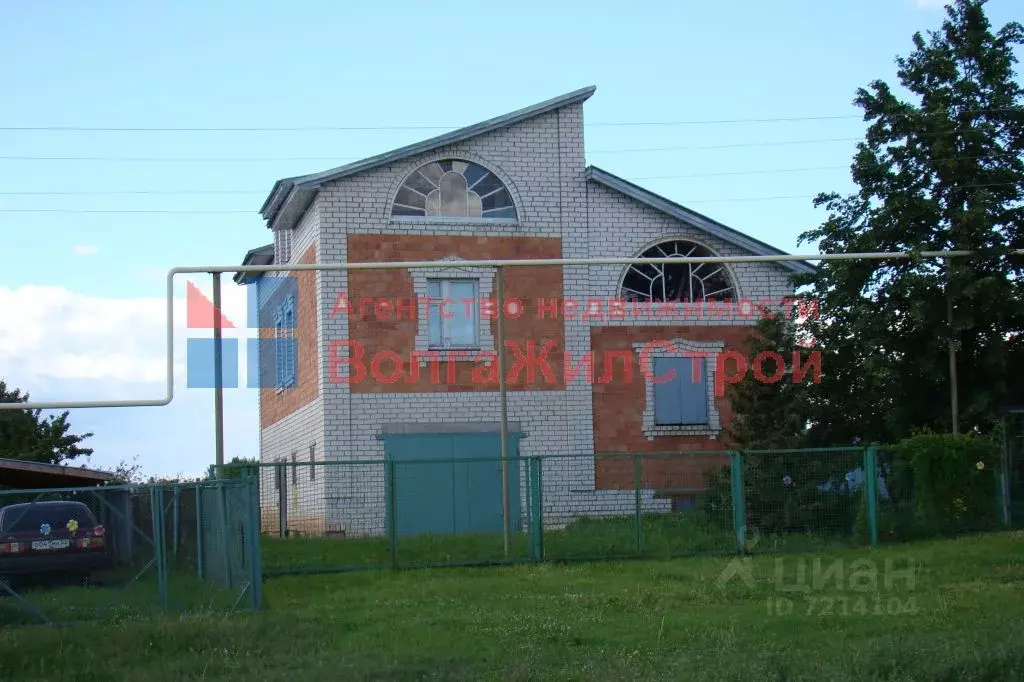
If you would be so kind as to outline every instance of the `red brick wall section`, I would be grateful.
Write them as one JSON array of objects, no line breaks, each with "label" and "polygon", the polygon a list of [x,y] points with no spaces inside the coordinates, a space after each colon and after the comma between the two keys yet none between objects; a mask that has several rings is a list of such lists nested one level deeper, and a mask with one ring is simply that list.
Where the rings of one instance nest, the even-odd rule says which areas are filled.
[{"label": "red brick wall section", "polygon": [[[414,349],[418,324],[416,316],[424,310],[398,315],[391,311],[358,310],[360,300],[386,300],[392,303],[411,301],[415,295],[410,270],[397,269],[380,271],[349,271],[347,296],[351,306],[349,332],[351,342],[364,348],[363,364],[368,368],[364,379],[351,385],[352,393],[389,393],[483,391],[497,391],[497,371],[494,363],[493,381],[473,378],[473,369],[481,367],[477,361],[453,362],[450,376],[447,362],[441,362],[434,377],[429,364],[420,367],[418,376],[413,382],[409,360]],[[468,260],[561,258],[561,240],[557,238],[396,235],[348,235],[348,258],[350,262],[393,261],[436,261],[451,255]],[[505,300],[516,298],[522,301],[525,311],[517,318],[505,317],[505,339],[517,342],[525,354],[527,341],[536,342],[538,349],[549,340],[557,344],[548,356],[554,381],[537,371],[529,382],[525,370],[508,386],[509,390],[564,390],[563,356],[564,346],[564,324],[560,315],[539,318],[537,300],[561,300],[563,293],[562,268],[554,266],[505,268]],[[380,351],[394,351],[404,362],[398,381],[390,383],[376,379],[370,369],[371,359]],[[379,365],[380,374],[388,374],[396,368],[389,359]],[[513,352],[506,352],[506,372],[510,371],[517,361]],[[497,339],[497,319],[490,320],[492,336]]]},{"label": "red brick wall section", "polygon": [[[645,407],[645,380],[640,370],[639,355],[633,349],[633,344],[682,338],[694,341],[722,341],[727,349],[743,353],[753,328],[748,326],[667,326],[663,327],[595,327],[590,330],[594,361],[593,406],[594,444],[596,453],[665,453],[685,451],[724,451],[727,447],[725,432],[732,418],[731,407],[725,397],[719,397],[716,402],[723,430],[715,440],[705,436],[656,436],[650,441],[643,431],[643,414]],[[668,489],[703,487],[705,471],[728,463],[726,456],[651,456],[642,458],[642,487],[647,488]],[[596,489],[632,489],[634,485],[634,462],[632,457],[597,458],[595,475]],[[605,357],[609,351],[627,351],[633,361],[627,375],[620,360],[615,360],[611,382],[602,384],[597,381],[605,373]],[[734,369],[727,363],[726,371]]]},{"label": "red brick wall section", "polygon": [[[302,271],[295,273],[298,288],[296,305],[297,373],[295,386],[278,392],[274,387],[261,387],[260,404],[262,428],[266,428],[316,399],[319,393],[317,338],[318,314],[315,271]],[[300,264],[313,264],[318,261],[315,244],[303,254]],[[260,329],[260,338],[273,338],[274,329]]]}]

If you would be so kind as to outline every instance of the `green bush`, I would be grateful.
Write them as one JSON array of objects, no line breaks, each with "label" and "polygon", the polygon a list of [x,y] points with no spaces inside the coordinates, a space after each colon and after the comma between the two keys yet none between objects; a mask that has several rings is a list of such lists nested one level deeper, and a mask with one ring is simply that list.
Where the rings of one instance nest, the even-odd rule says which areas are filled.
[{"label": "green bush", "polygon": [[[850,488],[845,475],[861,466],[862,450],[843,452],[808,451],[804,452],[753,452],[743,454],[745,510],[748,529],[764,535],[787,534],[846,535],[850,533],[856,518],[860,491]],[[732,525],[732,502],[730,469],[726,467],[711,474],[700,502],[709,522]]]},{"label": "green bush", "polygon": [[[991,529],[998,524],[997,472],[1000,453],[999,446],[989,438],[961,435],[924,433],[904,440],[893,448],[890,477],[904,488],[912,484],[912,505],[915,534],[943,535]],[[895,499],[887,506],[907,508],[906,501],[898,499],[903,493],[897,490],[891,497]]]},{"label": "green bush", "polygon": [[731,480],[731,466],[727,465],[711,470],[706,476],[706,488],[698,497],[696,507],[707,523],[713,527],[725,529],[732,529],[734,524],[733,515]]},{"label": "green bush", "polygon": [[229,479],[254,476],[258,476],[258,470],[259,460],[252,458],[244,458],[234,457],[229,461],[222,465],[218,473],[216,465],[211,465],[206,480]]}]

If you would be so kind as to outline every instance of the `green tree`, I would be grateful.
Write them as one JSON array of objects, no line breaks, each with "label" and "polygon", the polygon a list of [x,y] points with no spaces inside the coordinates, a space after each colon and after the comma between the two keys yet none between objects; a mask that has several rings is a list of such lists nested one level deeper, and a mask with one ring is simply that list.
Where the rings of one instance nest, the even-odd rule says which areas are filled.
[{"label": "green tree", "polygon": [[1024,247],[1024,94],[1015,79],[1013,47],[1024,43],[1024,27],[1012,22],[993,32],[984,10],[985,0],[958,0],[950,5],[940,31],[914,35],[911,56],[897,59],[899,83],[909,98],[903,99],[881,80],[859,90],[855,100],[869,126],[852,163],[852,176],[860,191],[852,195],[822,194],[814,202],[830,211],[823,225],[802,235],[801,242],[816,241],[821,252],[975,250],[980,257],[937,262],[933,259],[826,261],[815,273],[798,280],[820,304],[821,318],[808,322],[808,330],[824,350],[822,382],[811,392],[811,442],[847,443],[857,437],[894,442],[921,428],[948,431],[951,421],[949,346],[955,347],[961,432],[989,431],[1004,404],[1024,400],[1024,386],[1017,380],[1024,368],[1024,297],[1021,290],[1021,260],[1008,252]]},{"label": "green tree", "polygon": [[[748,358],[766,357],[760,368],[760,376],[748,371],[741,380],[728,386],[727,396],[734,415],[727,432],[731,446],[742,449],[794,448],[804,445],[807,437],[810,410],[809,403],[810,393],[808,387],[815,379],[815,372],[809,363],[813,349],[802,346],[797,325],[783,314],[763,318],[758,324],[757,333],[751,336],[744,355]],[[794,350],[798,352],[801,368],[812,368],[798,383],[792,380]],[[778,381],[766,381],[781,374]]]},{"label": "green tree", "polygon": [[113,471],[114,477],[109,483],[113,485],[138,484],[143,482],[142,471],[142,467],[137,463],[138,457],[136,454],[131,464],[122,459]]},{"label": "green tree", "polygon": [[[83,456],[90,456],[94,450],[79,446],[83,441],[95,434],[89,433],[77,435],[70,433],[69,412],[42,417],[41,410],[0,410],[0,457],[58,464]],[[29,402],[29,393],[22,394],[19,389],[9,389],[4,381],[0,379],[0,402]]]},{"label": "green tree", "polygon": [[206,480],[231,479],[255,474],[259,463],[258,459],[252,458],[242,458],[235,456],[230,461],[225,463],[218,475],[215,464],[210,466],[206,476]]}]

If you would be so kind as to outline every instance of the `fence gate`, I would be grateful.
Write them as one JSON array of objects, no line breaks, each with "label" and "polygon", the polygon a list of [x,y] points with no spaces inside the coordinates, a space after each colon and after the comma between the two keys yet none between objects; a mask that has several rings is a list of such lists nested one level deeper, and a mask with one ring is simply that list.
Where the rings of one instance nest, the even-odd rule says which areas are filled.
[{"label": "fence gate", "polygon": [[[500,434],[487,432],[441,433],[420,432],[387,434],[384,438],[387,459],[393,463],[394,490],[385,490],[386,497],[395,501],[386,524],[389,528],[393,522],[397,536],[429,534],[450,535],[503,532],[501,453]],[[509,518],[512,533],[521,529],[521,488],[518,454],[518,434],[509,434]],[[390,486],[392,482],[385,480],[385,487]]]},{"label": "fence gate", "polygon": [[262,607],[257,486],[251,479],[181,484],[106,486],[25,490],[0,490],[0,627],[35,623],[52,624],[152,616],[171,610],[184,611],[232,610]]}]

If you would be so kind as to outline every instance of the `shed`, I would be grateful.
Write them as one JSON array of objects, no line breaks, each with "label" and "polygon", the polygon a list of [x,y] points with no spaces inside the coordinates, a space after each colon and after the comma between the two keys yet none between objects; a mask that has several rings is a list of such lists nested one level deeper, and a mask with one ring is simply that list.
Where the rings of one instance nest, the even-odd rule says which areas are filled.
[{"label": "shed", "polygon": [[0,458],[0,488],[31,489],[79,487],[106,484],[116,476],[112,472],[54,464],[4,458]]},{"label": "shed", "polygon": [[[115,473],[80,467],[5,458],[0,458],[0,507],[18,502],[29,502],[42,498],[50,493],[39,494],[41,490],[51,490],[62,498],[80,498],[83,489],[103,487],[113,481]],[[133,543],[133,519],[129,491],[123,488],[108,488],[96,495],[85,494],[89,499],[85,500],[96,514],[99,522],[107,528],[109,536],[113,539],[115,551],[122,560],[130,556]],[[31,491],[21,495],[17,491]]]}]

